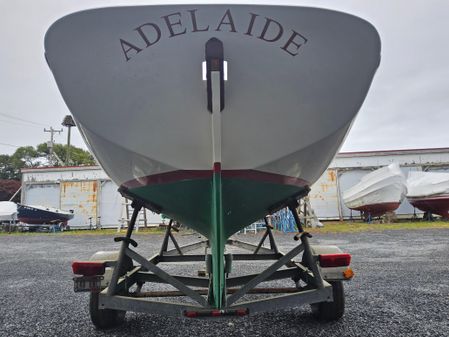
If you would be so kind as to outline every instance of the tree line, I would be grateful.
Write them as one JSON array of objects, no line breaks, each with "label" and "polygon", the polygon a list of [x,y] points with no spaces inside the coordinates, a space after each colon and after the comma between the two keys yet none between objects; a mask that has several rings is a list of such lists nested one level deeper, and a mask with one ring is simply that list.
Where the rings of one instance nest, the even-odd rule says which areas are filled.
[{"label": "tree line", "polygon": [[[19,147],[12,155],[0,154],[0,179],[21,180],[21,170],[24,168],[31,168],[48,165],[48,157],[50,150],[46,143],[43,143],[36,146],[37,147],[29,146]],[[69,165],[79,166],[82,165],[95,165],[96,163],[95,159],[89,152],[77,147],[70,146],[70,161]],[[67,155],[68,146],[61,144],[54,144],[53,151],[57,156],[64,161]],[[62,166],[62,163],[55,163],[51,166]]]}]

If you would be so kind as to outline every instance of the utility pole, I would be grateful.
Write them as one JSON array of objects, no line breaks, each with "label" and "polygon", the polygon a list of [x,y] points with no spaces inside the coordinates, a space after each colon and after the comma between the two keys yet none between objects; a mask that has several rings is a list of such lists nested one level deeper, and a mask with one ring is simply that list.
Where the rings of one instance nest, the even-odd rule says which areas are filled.
[{"label": "utility pole", "polygon": [[52,127],[50,127],[50,129],[46,130],[48,129],[44,128],[44,132],[46,132],[50,133],[50,141],[46,143],[49,148],[49,162],[52,167],[54,164],[54,156],[53,152],[54,138],[54,134],[56,133],[61,134],[59,133],[63,132],[63,129],[57,130]]}]

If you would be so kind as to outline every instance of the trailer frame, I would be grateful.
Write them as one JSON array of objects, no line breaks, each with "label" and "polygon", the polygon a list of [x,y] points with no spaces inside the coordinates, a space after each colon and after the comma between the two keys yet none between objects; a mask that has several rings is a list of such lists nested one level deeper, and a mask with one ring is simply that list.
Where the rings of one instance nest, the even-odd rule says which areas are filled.
[{"label": "trailer frame", "polygon": [[[137,247],[137,243],[131,237],[138,214],[143,205],[135,201],[133,203],[134,211],[125,236],[113,238],[117,242],[122,242],[116,261],[105,261],[105,265],[114,270],[106,288],[99,290],[92,289],[92,293],[98,296],[98,311],[130,311],[161,314],[173,316],[200,317],[210,317],[234,315],[240,316],[309,304],[316,304],[333,301],[333,288],[331,283],[322,278],[317,257],[309,243],[310,234],[304,231],[296,210],[297,199],[288,206],[293,215],[298,227],[298,233],[293,237],[299,244],[286,253],[281,252],[277,247],[269,219],[265,217],[266,229],[258,245],[230,238],[225,244],[247,250],[246,254],[225,254],[226,296],[222,308],[211,307],[205,295],[210,295],[209,285],[211,276],[210,255],[206,254],[209,247],[209,240],[201,240],[181,247],[172,232],[177,230],[173,225],[174,221],[170,220],[165,232],[160,251],[149,259],[134,251],[130,246]],[[195,262],[206,261],[206,271],[210,278],[173,275],[168,273],[157,265],[161,263]],[[260,273],[229,277],[232,261],[254,261],[255,259],[274,262]],[[176,291],[142,291],[143,283],[160,283],[172,285]],[[293,283],[293,287],[262,288],[258,286],[261,282],[290,279]],[[154,301],[150,298],[187,297],[196,303]],[[120,276],[127,258],[139,264]],[[255,300],[242,301],[243,297],[249,294],[265,294],[270,296]],[[205,249],[205,254],[187,254],[201,248]],[[168,244],[171,239],[174,249],[168,249]],[[293,260],[302,253],[302,261]],[[263,246],[268,237],[269,248]],[[136,284],[134,292],[128,290]]]}]

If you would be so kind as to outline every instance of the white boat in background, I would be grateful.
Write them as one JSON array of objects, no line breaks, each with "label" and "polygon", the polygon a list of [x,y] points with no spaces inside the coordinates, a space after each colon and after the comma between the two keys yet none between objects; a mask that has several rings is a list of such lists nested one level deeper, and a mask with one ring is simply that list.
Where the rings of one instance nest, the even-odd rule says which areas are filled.
[{"label": "white boat in background", "polygon": [[449,218],[449,173],[443,172],[410,172],[408,176],[407,183],[408,190],[407,197],[408,201],[415,207],[423,211],[442,216],[444,218]]},{"label": "white boat in background", "polygon": [[18,211],[18,209],[16,203],[8,201],[0,201],[0,223],[5,222],[12,222],[17,221]]},{"label": "white boat in background", "polygon": [[396,210],[403,200],[407,192],[406,183],[406,179],[398,164],[394,163],[374,171],[363,177],[359,183],[344,192],[343,197],[344,203],[348,208],[366,213],[372,216],[381,216],[387,212]]}]

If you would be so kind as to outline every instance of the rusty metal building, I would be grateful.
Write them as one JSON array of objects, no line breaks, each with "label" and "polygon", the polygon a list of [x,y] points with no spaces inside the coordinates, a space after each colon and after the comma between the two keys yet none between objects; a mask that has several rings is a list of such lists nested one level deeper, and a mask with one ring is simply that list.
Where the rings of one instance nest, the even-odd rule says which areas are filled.
[{"label": "rusty metal building", "polygon": [[[125,222],[128,215],[126,202],[117,191],[117,187],[98,165],[88,167],[65,167],[24,169],[22,179],[22,203],[32,205],[41,205],[55,207],[65,210],[73,209],[76,217],[68,223],[72,227],[87,228],[98,224],[102,227],[115,227],[121,222]],[[425,149],[386,151],[354,152],[341,153],[336,156],[325,173],[321,177],[312,187],[310,194],[310,201],[316,215],[322,220],[330,220],[349,219],[352,212],[344,205],[342,197],[344,191],[356,184],[365,175],[371,171],[394,162],[398,163],[406,176],[411,170],[428,171],[449,171],[449,148],[440,148],[436,149]],[[396,213],[400,217],[410,217],[415,213],[420,214],[405,199]],[[150,212],[140,215],[140,223],[146,222],[150,225],[160,224],[163,220],[160,215]],[[359,216],[357,211],[353,216]]]},{"label": "rusty metal building", "polygon": [[[99,166],[83,166],[79,167],[46,167],[22,170],[22,186],[21,203],[31,205],[40,205],[54,207],[64,210],[74,210],[75,217],[68,222],[71,228],[81,228],[100,227],[105,228],[116,227],[121,223],[125,223],[129,216],[129,202],[117,192],[117,187]],[[139,216],[140,224],[157,225],[162,222],[161,216],[146,210]]]}]

